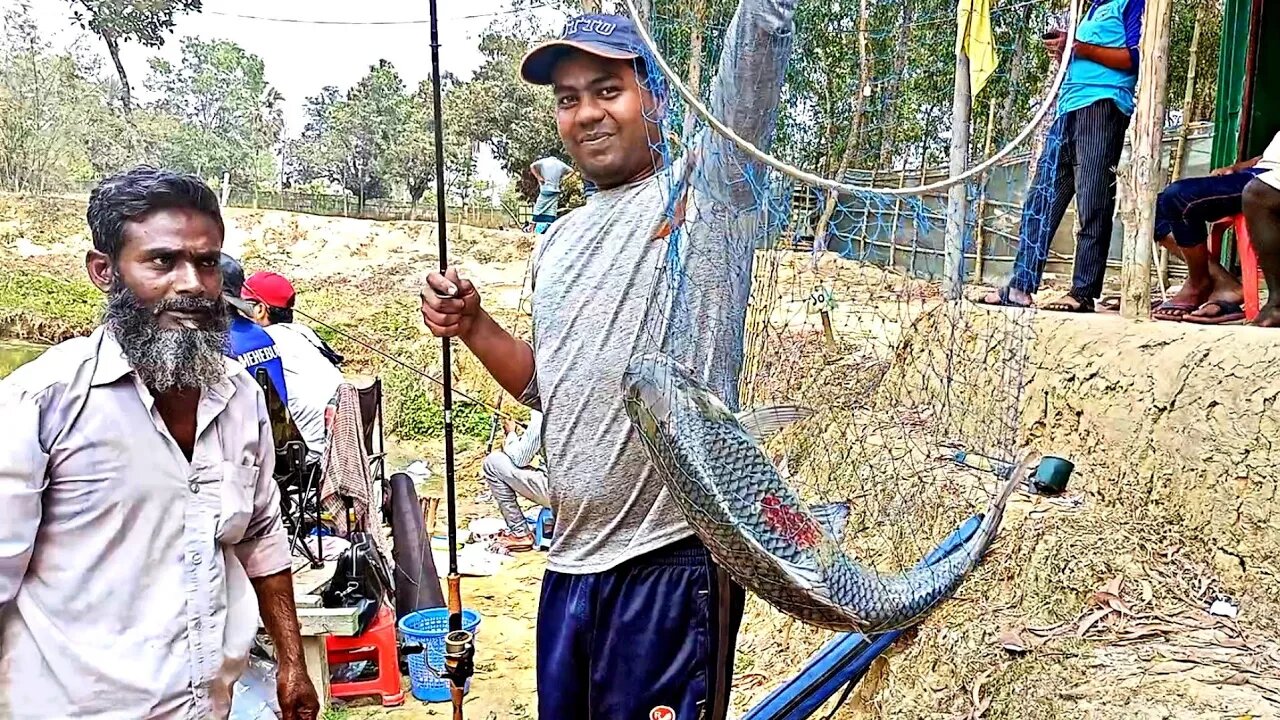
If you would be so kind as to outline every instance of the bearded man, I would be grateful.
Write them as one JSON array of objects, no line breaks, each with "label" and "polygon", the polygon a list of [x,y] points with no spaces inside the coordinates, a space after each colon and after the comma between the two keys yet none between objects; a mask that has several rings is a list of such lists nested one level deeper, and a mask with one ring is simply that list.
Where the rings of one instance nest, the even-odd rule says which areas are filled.
[{"label": "bearded man", "polygon": [[273,479],[274,449],[263,393],[243,368],[225,357],[229,326],[219,266],[224,227],[214,193],[198,179],[144,166],[103,180],[91,195],[87,216],[94,246],[85,256],[89,279],[108,296],[104,323],[89,336],[63,342],[0,382],[5,431],[0,434],[0,718],[226,718],[234,682],[245,666],[261,615],[279,659],[278,692],[284,719],[315,718],[318,702],[305,671],[294,604],[288,545],[281,521],[279,492]]}]

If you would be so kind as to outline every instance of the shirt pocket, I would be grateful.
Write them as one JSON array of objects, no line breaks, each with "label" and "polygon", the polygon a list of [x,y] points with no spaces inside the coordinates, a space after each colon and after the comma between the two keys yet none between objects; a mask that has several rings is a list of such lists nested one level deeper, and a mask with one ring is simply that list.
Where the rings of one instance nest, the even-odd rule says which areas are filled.
[{"label": "shirt pocket", "polygon": [[215,534],[218,541],[226,545],[233,545],[243,540],[253,514],[256,485],[260,472],[258,466],[245,466],[225,461],[222,465],[222,478],[220,490],[220,513]]}]

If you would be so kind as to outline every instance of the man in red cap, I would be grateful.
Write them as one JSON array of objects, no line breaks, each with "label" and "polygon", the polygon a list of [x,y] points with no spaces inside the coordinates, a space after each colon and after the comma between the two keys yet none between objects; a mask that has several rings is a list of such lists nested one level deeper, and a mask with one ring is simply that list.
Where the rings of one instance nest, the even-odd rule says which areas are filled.
[{"label": "man in red cap", "polygon": [[253,303],[253,320],[263,327],[273,340],[284,370],[289,410],[307,446],[307,462],[319,462],[326,445],[325,410],[344,379],[333,358],[341,359],[307,326],[294,322],[295,290],[289,281],[278,273],[259,271],[244,281],[242,298]]}]

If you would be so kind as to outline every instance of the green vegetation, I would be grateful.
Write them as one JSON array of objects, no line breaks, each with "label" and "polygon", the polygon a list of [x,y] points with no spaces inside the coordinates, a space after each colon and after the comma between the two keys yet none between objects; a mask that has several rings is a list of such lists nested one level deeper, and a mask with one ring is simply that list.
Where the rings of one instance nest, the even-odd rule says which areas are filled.
[{"label": "green vegetation", "polygon": [[33,271],[0,273],[0,337],[13,337],[36,342],[52,343],[89,332],[99,323],[103,302],[102,294],[86,281],[68,280]]}]

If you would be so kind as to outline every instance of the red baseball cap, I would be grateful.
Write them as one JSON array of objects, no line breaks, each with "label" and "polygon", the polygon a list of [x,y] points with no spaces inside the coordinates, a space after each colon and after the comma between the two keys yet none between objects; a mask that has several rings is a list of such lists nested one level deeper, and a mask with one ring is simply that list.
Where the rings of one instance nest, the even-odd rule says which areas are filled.
[{"label": "red baseball cap", "polygon": [[241,294],[243,299],[264,303],[271,307],[285,309],[292,308],[295,300],[295,291],[289,280],[274,272],[261,271],[255,273],[245,280]]}]

